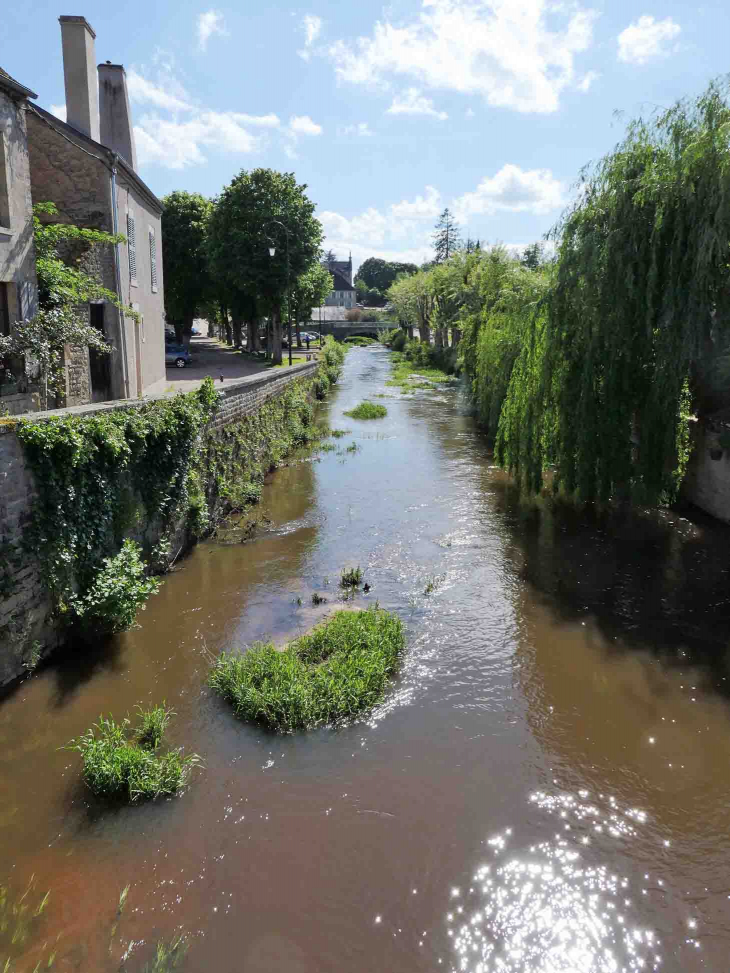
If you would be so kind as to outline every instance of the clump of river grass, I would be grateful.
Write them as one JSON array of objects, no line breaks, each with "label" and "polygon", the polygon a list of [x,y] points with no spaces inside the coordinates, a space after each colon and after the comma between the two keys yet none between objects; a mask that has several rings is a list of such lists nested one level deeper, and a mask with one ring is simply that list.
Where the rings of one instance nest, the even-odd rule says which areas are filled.
[{"label": "clump of river grass", "polygon": [[344,589],[352,589],[360,587],[363,581],[363,573],[360,567],[344,569],[341,573],[340,582],[340,587]]},{"label": "clump of river grass", "polygon": [[385,383],[388,386],[401,388],[401,392],[406,393],[418,389],[431,389],[437,384],[452,382],[454,378],[441,369],[430,364],[413,362],[401,353],[395,351],[392,355],[393,367],[391,378]]},{"label": "clump of river grass", "polygon": [[163,941],[157,942],[155,957],[144,966],[142,973],[168,973],[179,968],[187,952],[187,942],[182,935],[167,942]]},{"label": "clump of river grass", "polygon": [[316,592],[312,596],[311,601],[313,606],[318,606],[327,603],[327,598],[323,596]]},{"label": "clump of river grass", "polygon": [[333,429],[330,433],[332,437],[339,439],[350,434],[352,430],[346,429]]},{"label": "clump of river grass", "polygon": [[128,717],[117,723],[111,718],[100,717],[99,721],[82,735],[69,743],[65,748],[81,753],[83,761],[83,779],[94,795],[112,800],[134,802],[140,799],[154,799],[160,796],[174,794],[185,785],[193,769],[202,763],[198,754],[184,756],[181,749],[173,749],[158,753],[166,729],[175,712],[163,704],[146,710],[137,707],[139,718],[138,726],[133,728]]},{"label": "clump of river grass", "polygon": [[[0,961],[2,973],[8,973],[15,970],[13,963],[14,958],[21,953],[31,933],[35,932],[37,924],[44,912],[49,901],[50,891],[41,896],[36,892],[34,876],[32,877],[25,891],[16,897],[9,886],[0,885]],[[55,960],[55,953],[51,953],[49,957],[40,961],[36,969],[51,969]]]},{"label": "clump of river grass", "polygon": [[387,415],[387,409],[385,406],[371,402],[366,400],[351,410],[345,412],[344,414],[349,417],[361,420],[370,420],[382,418]]},{"label": "clump of river grass", "polygon": [[396,615],[374,606],[364,611],[339,611],[309,633],[294,641],[281,652],[270,643],[253,645],[244,655],[235,652],[222,654],[214,664],[210,676],[210,686],[231,703],[237,716],[242,719],[261,723],[272,729],[290,731],[345,720],[370,709],[383,699],[389,679],[395,674],[405,641],[402,624]]}]

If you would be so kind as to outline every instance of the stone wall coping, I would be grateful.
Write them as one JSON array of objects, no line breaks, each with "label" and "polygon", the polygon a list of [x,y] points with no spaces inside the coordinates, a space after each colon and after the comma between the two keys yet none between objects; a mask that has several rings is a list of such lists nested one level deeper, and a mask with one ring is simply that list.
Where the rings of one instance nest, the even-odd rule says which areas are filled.
[{"label": "stone wall coping", "polygon": [[[169,401],[176,396],[162,393],[137,399],[125,399],[30,413],[0,421],[0,434],[13,431],[18,422],[27,419],[34,421],[42,421],[73,416],[84,416],[100,414],[133,408],[141,408],[154,402]],[[276,367],[266,371],[247,376],[220,389],[224,401],[240,393],[273,383],[280,379],[301,377],[317,370],[319,362],[311,361],[281,369]],[[199,386],[190,391],[196,391]]]}]

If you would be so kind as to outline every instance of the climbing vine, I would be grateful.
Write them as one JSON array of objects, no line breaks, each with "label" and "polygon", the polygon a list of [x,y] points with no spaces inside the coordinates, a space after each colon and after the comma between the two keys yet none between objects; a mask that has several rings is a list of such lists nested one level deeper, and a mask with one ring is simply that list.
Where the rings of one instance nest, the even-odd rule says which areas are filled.
[{"label": "climbing vine", "polygon": [[164,571],[171,553],[170,539],[176,532],[189,539],[205,535],[224,513],[259,499],[264,475],[293,448],[316,437],[311,399],[336,381],[345,351],[330,340],[326,344],[316,378],[295,380],[254,413],[219,430],[204,431],[219,407],[219,394],[210,378],[196,391],[135,408],[112,409],[91,415],[19,421],[15,430],[36,485],[30,525],[23,540],[28,551],[35,554],[58,616],[75,625],[110,631],[130,626],[137,609],[158,585],[144,576],[150,571],[142,556]]}]

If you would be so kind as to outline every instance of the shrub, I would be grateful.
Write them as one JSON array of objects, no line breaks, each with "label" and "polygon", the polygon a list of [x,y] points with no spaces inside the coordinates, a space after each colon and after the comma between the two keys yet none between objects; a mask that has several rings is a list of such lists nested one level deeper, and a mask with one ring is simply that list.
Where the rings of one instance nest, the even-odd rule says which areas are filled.
[{"label": "shrub", "polygon": [[237,716],[246,720],[259,722],[270,728],[288,731],[346,719],[371,708],[383,698],[389,678],[394,674],[405,643],[401,622],[397,616],[375,607],[363,611],[339,611],[310,633],[294,641],[283,651],[277,651],[271,643],[254,645],[245,655],[224,652],[214,664],[210,676],[210,686],[231,703]]},{"label": "shrub", "polygon": [[390,341],[390,347],[395,351],[403,351],[406,344],[407,338],[406,332],[401,329],[398,329]]},{"label": "shrub", "polygon": [[67,745],[66,749],[78,752],[83,756],[83,779],[95,795],[109,799],[133,802],[140,798],[154,799],[161,795],[175,793],[186,783],[192,770],[202,762],[197,754],[183,756],[182,751],[178,749],[159,754],[155,752],[160,745],[166,728],[175,712],[164,705],[145,711],[138,707],[140,723],[134,731],[127,717],[118,724],[111,718],[100,717],[99,722]]},{"label": "shrub", "polygon": [[347,417],[363,420],[367,420],[383,418],[387,415],[387,407],[367,401],[365,401],[353,409],[344,413]]},{"label": "shrub", "polygon": [[85,628],[97,631],[116,632],[130,627],[134,622],[138,608],[143,608],[147,598],[158,590],[160,583],[158,579],[145,576],[146,567],[141,557],[141,548],[133,541],[127,538],[118,554],[104,560],[103,565],[86,593],[81,597],[72,598],[69,607],[73,617]]},{"label": "shrub", "polygon": [[346,311],[345,315],[345,319],[350,322],[357,322],[361,320],[362,314],[361,310],[357,308],[351,308]]},{"label": "shrub", "polygon": [[376,339],[365,336],[351,336],[344,340],[345,344],[358,347],[366,347],[376,343]]}]

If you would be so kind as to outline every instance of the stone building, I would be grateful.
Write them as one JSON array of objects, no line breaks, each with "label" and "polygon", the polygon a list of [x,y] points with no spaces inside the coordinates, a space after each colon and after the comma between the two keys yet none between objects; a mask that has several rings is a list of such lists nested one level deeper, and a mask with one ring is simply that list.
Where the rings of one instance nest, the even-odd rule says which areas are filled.
[{"label": "stone building", "polygon": [[102,331],[115,347],[111,355],[99,355],[77,348],[67,363],[67,406],[111,399],[133,399],[160,390],[165,382],[163,275],[160,219],[163,205],[136,172],[136,153],[124,66],[108,63],[95,66],[95,31],[82,16],[60,16],[67,118],[65,123],[36,105],[28,106],[27,123],[32,202],[54,202],[60,214],[52,220],[124,235],[128,242],[111,247],[96,247],[87,257],[87,270],[94,272],[106,288],[141,316],[138,323],[107,301],[89,305],[90,323]]},{"label": "stone building", "polygon": [[[28,99],[38,97],[32,91],[16,81],[0,69],[0,334],[8,335],[15,321],[34,315],[36,303],[36,277],[33,241],[32,205],[26,122]],[[37,406],[37,399],[29,388],[22,363],[6,359],[0,362],[0,409],[12,413],[26,412]]]},{"label": "stone building", "polygon": [[353,286],[352,273],[352,259],[351,254],[348,261],[339,261],[335,260],[323,261],[323,265],[327,268],[334,278],[334,288],[325,300],[325,306],[349,308],[356,307],[356,292]]}]

